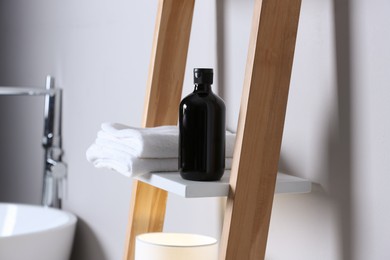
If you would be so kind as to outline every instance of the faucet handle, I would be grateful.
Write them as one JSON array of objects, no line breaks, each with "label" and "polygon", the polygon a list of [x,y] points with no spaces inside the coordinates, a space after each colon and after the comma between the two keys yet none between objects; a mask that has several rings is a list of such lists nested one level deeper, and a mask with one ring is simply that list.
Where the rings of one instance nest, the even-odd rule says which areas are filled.
[{"label": "faucet handle", "polygon": [[57,179],[62,179],[66,178],[67,172],[67,165],[63,162],[58,162],[51,167],[53,177]]},{"label": "faucet handle", "polygon": [[64,162],[51,159],[50,157],[46,159],[45,183],[44,188],[43,205],[54,207],[61,208],[61,201],[65,196],[66,188],[67,166]]},{"label": "faucet handle", "polygon": [[67,172],[67,167],[66,163],[60,161],[56,161],[51,159],[48,159],[47,162],[49,163],[49,167],[51,174],[52,177],[56,179],[62,179],[66,178]]}]

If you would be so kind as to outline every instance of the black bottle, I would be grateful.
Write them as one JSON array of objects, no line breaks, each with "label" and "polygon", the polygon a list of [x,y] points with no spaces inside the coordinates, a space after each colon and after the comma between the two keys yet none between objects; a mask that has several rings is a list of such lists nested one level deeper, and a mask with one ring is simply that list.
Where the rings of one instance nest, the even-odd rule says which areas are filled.
[{"label": "black bottle", "polygon": [[218,180],[222,177],[225,167],[225,117],[226,111],[224,101],[212,92],[211,87],[213,80],[213,69],[194,68],[194,91],[181,101],[179,111],[179,168],[182,178],[189,180],[202,181],[211,181]]}]

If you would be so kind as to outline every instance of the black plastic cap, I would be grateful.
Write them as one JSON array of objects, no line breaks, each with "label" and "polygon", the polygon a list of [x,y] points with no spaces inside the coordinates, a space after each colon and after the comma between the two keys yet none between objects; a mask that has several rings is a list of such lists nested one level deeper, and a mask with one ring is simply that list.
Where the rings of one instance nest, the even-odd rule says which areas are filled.
[{"label": "black plastic cap", "polygon": [[213,84],[213,69],[209,68],[194,68],[194,83],[197,84]]}]

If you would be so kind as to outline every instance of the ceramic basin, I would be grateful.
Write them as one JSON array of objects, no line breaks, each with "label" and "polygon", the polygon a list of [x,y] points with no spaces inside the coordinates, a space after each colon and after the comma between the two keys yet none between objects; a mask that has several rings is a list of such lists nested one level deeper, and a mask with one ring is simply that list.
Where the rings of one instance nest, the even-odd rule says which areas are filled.
[{"label": "ceramic basin", "polygon": [[77,219],[73,214],[64,211],[46,207],[18,204],[0,203],[0,260],[23,260],[27,259],[36,260],[68,260],[70,256]]}]

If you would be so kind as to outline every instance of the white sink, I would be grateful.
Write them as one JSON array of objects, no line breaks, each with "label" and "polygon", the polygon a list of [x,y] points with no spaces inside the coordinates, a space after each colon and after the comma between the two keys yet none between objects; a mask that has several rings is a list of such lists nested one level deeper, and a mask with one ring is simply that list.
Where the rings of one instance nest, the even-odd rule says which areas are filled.
[{"label": "white sink", "polygon": [[17,204],[0,203],[0,260],[24,260],[28,259],[35,260],[68,260],[70,256],[71,252],[77,219],[73,214],[64,211],[46,207]]}]

